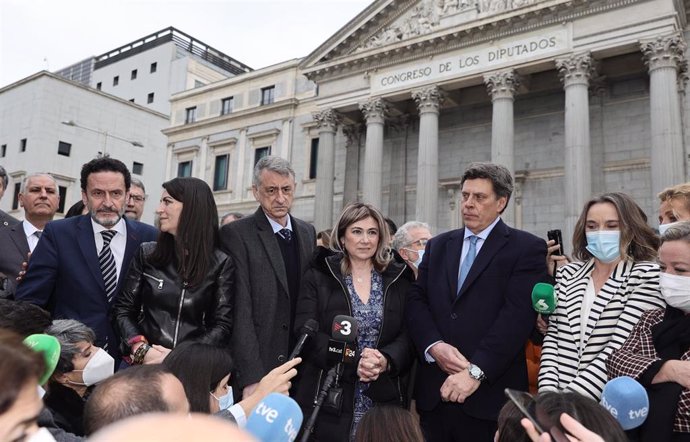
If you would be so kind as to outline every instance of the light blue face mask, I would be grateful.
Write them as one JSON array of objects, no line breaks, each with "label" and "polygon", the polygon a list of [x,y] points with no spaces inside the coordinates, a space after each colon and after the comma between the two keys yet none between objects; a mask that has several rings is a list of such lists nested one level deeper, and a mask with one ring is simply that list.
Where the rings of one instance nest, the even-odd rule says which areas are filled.
[{"label": "light blue face mask", "polygon": [[586,248],[595,258],[604,263],[609,263],[615,261],[620,255],[620,231],[600,231],[586,232],[587,245]]},{"label": "light blue face mask", "polygon": [[234,400],[232,387],[228,387],[228,393],[220,397],[216,397],[212,392],[210,393],[218,402],[219,406],[219,410],[225,410],[230,408],[234,404]]}]

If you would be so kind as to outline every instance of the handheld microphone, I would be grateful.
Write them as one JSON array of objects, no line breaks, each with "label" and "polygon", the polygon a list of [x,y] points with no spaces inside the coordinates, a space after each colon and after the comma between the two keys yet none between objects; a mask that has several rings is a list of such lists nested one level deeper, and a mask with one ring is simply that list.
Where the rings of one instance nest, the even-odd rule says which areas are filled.
[{"label": "handheld microphone", "polygon": [[303,419],[302,411],[296,401],[288,396],[278,393],[272,393],[268,395],[257,405],[248,418],[245,429],[261,442],[291,442],[295,440],[301,426]]},{"label": "handheld microphone", "polygon": [[549,315],[555,311],[557,304],[557,298],[555,294],[553,285],[546,283],[537,283],[534,287],[531,294],[533,309],[543,315]]},{"label": "handheld microphone", "polygon": [[301,335],[288,360],[291,360],[297,357],[301,352],[307,340],[314,337],[319,329],[319,325],[317,321],[313,319],[308,319],[302,327],[300,331]]},{"label": "handheld microphone", "polygon": [[636,428],[643,424],[647,417],[649,410],[649,401],[647,393],[644,387],[638,382],[632,378],[627,376],[622,376],[613,379],[606,383],[603,390],[601,400],[601,405],[615,417],[625,431]]},{"label": "handheld microphone", "polygon": [[354,363],[356,358],[356,350],[357,346],[356,341],[358,330],[358,325],[356,319],[352,317],[344,315],[337,315],[333,321],[331,330],[332,332],[328,347],[328,360],[330,364],[344,363],[349,364]]},{"label": "handheld microphone", "polygon": [[45,362],[45,369],[39,380],[39,385],[45,385],[55,369],[59,360],[61,350],[61,346],[58,340],[54,336],[43,334],[32,334],[24,339],[22,343],[35,351],[41,353]]}]

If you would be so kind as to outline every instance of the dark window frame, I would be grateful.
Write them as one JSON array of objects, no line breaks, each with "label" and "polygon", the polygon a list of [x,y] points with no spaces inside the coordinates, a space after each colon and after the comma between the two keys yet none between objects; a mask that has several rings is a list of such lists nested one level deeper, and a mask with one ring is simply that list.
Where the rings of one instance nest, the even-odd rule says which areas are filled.
[{"label": "dark window frame", "polygon": [[58,155],[67,156],[65,157],[70,157],[72,144],[67,142],[59,141],[58,144]]},{"label": "dark window frame", "polygon": [[263,147],[258,147],[255,149],[254,156],[254,165],[256,165],[259,160],[264,157],[267,156],[271,155],[271,146],[261,146]]},{"label": "dark window frame", "polygon": [[134,161],[132,167],[132,174],[139,175],[143,175],[144,164],[139,162]]},{"label": "dark window frame", "polygon": [[138,71],[137,69],[133,69],[131,72],[130,77],[131,80],[135,80],[137,79]]},{"label": "dark window frame", "polygon": [[272,85],[267,87],[261,88],[261,104],[262,106],[272,104],[275,102],[275,85]]},{"label": "dark window frame", "polygon": [[227,190],[228,186],[229,164],[229,154],[222,154],[216,156],[214,162],[213,190],[214,191],[218,191]]},{"label": "dark window frame", "polygon": [[191,124],[195,122],[196,122],[196,116],[197,108],[198,107],[194,106],[185,109],[185,124]]},{"label": "dark window frame", "polygon": [[113,85],[114,87],[119,85],[119,76],[114,76],[113,79]]},{"label": "dark window frame", "polygon": [[223,98],[221,101],[221,115],[226,115],[232,113],[234,106],[234,96],[230,96],[230,97]]},{"label": "dark window frame", "polygon": [[319,137],[311,139],[310,159],[309,168],[309,179],[316,179],[317,175],[318,152],[319,150]]}]

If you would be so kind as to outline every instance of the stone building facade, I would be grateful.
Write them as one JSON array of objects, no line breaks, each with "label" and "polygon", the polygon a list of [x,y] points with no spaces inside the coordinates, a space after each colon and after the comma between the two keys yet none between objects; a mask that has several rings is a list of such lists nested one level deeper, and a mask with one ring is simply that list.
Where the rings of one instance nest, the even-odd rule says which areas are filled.
[{"label": "stone building facade", "polygon": [[[302,179],[316,157],[316,178],[300,188],[295,214],[313,222],[318,230],[332,225],[344,202],[358,200],[373,202],[398,223],[413,219],[427,221],[438,231],[460,227],[460,176],[472,161],[494,161],[505,165],[516,175],[515,195],[503,218],[511,224],[544,237],[547,229],[561,228],[568,239],[584,203],[591,195],[607,191],[624,191],[634,196],[655,224],[657,202],[654,195],[667,186],[687,180],[688,100],[685,93],[688,26],[685,2],[671,0],[377,0],[295,66],[296,80],[303,75],[315,87],[309,96],[292,96],[294,116],[282,116],[282,154],[292,161]],[[238,194],[226,204],[227,209],[256,207],[244,178]],[[172,156],[181,139],[191,140],[190,129],[173,124]],[[252,166],[246,145],[243,162],[229,176],[247,176]],[[200,125],[195,136],[212,138],[224,128]],[[184,95],[186,100],[204,101],[211,86]],[[257,73],[243,74],[221,84],[237,84]],[[259,119],[266,122],[279,115],[263,108]],[[318,158],[305,148],[318,136]],[[287,120],[292,124],[290,134],[284,130]],[[174,97],[173,109],[182,110]]]}]

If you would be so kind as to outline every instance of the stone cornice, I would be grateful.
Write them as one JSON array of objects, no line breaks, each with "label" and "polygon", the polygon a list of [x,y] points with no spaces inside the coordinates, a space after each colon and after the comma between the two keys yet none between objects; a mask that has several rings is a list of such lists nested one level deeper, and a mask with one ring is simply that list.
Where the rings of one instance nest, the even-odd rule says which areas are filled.
[{"label": "stone cornice", "polygon": [[336,79],[384,68],[397,64],[430,57],[453,50],[469,47],[518,34],[537,30],[546,27],[562,24],[582,17],[607,11],[640,2],[645,0],[548,0],[537,4],[532,8],[514,10],[504,14],[494,15],[452,28],[445,28],[438,31],[386,46],[349,54],[333,59],[310,60],[302,65],[302,73],[312,80]]},{"label": "stone cornice", "polygon": [[235,121],[241,118],[252,117],[261,113],[268,112],[270,113],[282,110],[288,110],[296,108],[300,101],[294,98],[279,100],[269,105],[259,106],[249,108],[227,114],[213,117],[200,119],[191,124],[181,124],[163,129],[162,133],[168,136],[175,135],[204,127],[209,125],[228,124],[228,121]]},{"label": "stone cornice", "polygon": [[487,87],[487,91],[492,99],[492,100],[503,99],[513,99],[515,95],[516,91],[520,84],[519,76],[512,70],[493,72],[484,76],[484,81]]}]

